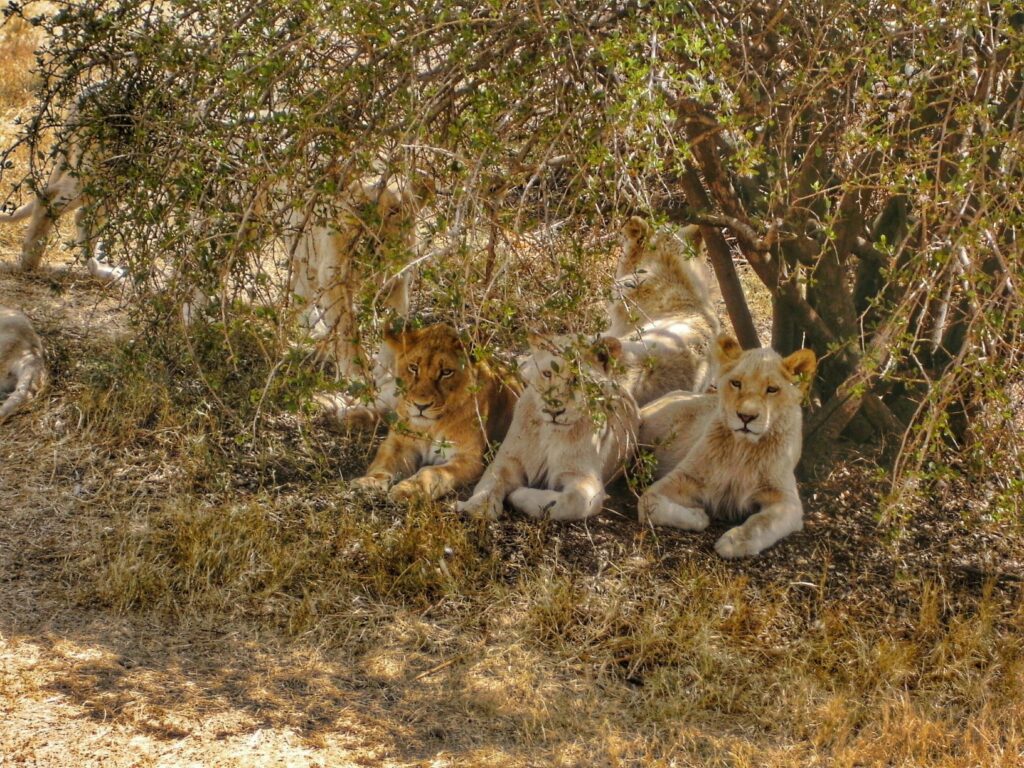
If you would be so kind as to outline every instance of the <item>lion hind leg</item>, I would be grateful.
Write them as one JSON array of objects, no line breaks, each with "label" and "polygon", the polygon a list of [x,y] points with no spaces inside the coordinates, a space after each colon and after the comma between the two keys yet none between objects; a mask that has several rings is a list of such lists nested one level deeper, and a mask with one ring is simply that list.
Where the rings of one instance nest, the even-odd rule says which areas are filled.
[{"label": "lion hind leg", "polygon": [[336,366],[339,377],[350,379],[367,379],[364,363],[360,359],[360,347],[358,335],[358,328],[354,315],[354,294],[349,285],[341,280],[337,280],[326,288],[320,303],[323,323],[327,332],[321,343],[322,348],[329,350],[329,354]]},{"label": "lion hind leg", "polygon": [[599,478],[589,475],[574,477],[565,482],[563,490],[556,491],[528,488],[520,488],[509,495],[509,502],[515,508],[531,517],[563,521],[581,520],[592,516],[600,512],[605,498],[604,485]]},{"label": "lion hind leg", "polygon": [[52,231],[57,220],[64,213],[79,207],[82,201],[76,180],[68,174],[54,174],[58,177],[48,185],[43,196],[37,200],[24,238],[21,257],[21,269],[32,270],[38,267],[44,254],[46,241]]},{"label": "lion hind leg", "polygon": [[103,228],[107,221],[107,216],[105,208],[102,204],[97,204],[93,198],[82,195],[75,214],[76,245],[85,255],[87,263],[93,261],[105,265],[107,256],[104,242],[94,230]]},{"label": "lion hind leg", "polygon": [[407,271],[391,279],[383,304],[385,308],[392,310],[401,317],[407,316],[410,308],[410,299],[411,273]]}]

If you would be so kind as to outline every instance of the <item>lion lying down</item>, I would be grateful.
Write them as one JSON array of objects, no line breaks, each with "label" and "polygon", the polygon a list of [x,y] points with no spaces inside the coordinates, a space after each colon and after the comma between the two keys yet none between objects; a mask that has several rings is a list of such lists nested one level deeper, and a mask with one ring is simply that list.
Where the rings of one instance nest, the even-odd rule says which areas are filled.
[{"label": "lion lying down", "polygon": [[723,335],[718,338],[716,353],[719,375],[716,394],[672,393],[647,405],[642,412],[641,444],[654,447],[659,479],[640,498],[638,508],[640,521],[698,531],[709,526],[709,516],[726,520],[746,520],[720,537],[714,548],[725,559],[755,555],[790,533],[801,529],[803,512],[794,473],[800,457],[802,442],[801,399],[817,366],[814,352],[803,348],[784,359],[771,349],[742,350],[733,338]]},{"label": "lion lying down", "polygon": [[579,520],[598,514],[606,497],[605,484],[621,472],[635,445],[640,413],[634,399],[617,379],[622,346],[616,338],[604,337],[593,343],[551,341],[531,337],[531,357],[524,367],[527,386],[516,407],[509,433],[469,499],[456,505],[458,511],[494,519],[500,515],[506,498],[513,508],[534,517],[545,517],[556,520]]},{"label": "lion lying down", "polygon": [[41,342],[25,315],[15,310],[0,307],[0,397],[7,396],[0,403],[0,424],[36,394],[46,385],[47,375]]},{"label": "lion lying down", "polygon": [[454,328],[444,323],[385,336],[385,342],[394,356],[399,396],[396,407],[398,421],[391,429],[364,476],[353,481],[353,487],[371,490],[384,490],[397,481],[388,494],[394,501],[415,497],[438,498],[479,478],[488,444],[502,439],[508,429],[518,393],[518,385],[504,380],[482,362],[472,360],[465,343]]}]

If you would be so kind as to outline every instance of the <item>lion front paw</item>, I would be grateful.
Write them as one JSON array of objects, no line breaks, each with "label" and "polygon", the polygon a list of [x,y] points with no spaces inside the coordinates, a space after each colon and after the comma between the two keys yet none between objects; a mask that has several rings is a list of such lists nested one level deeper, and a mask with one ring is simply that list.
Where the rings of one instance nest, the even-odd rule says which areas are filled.
[{"label": "lion front paw", "polygon": [[357,491],[372,493],[377,493],[385,491],[388,487],[390,483],[389,479],[384,477],[373,475],[366,475],[355,479],[350,482],[350,488]]},{"label": "lion front paw", "polygon": [[726,559],[734,559],[756,555],[761,551],[761,547],[748,536],[740,525],[729,530],[718,539],[714,546],[715,551],[722,557]]},{"label": "lion front paw", "polygon": [[663,525],[691,531],[703,531],[709,524],[709,518],[703,509],[682,506],[671,501],[660,494],[647,492],[641,497],[638,503],[638,518],[642,524]]},{"label": "lion front paw", "polygon": [[457,512],[480,518],[495,520],[500,517],[503,507],[503,501],[497,494],[489,493],[479,493],[464,501],[457,502],[455,507]]},{"label": "lion front paw", "polygon": [[410,478],[402,481],[393,486],[388,493],[388,497],[393,501],[398,502],[405,502],[417,498],[424,498],[428,499],[433,497],[430,488],[424,483],[414,478]]}]

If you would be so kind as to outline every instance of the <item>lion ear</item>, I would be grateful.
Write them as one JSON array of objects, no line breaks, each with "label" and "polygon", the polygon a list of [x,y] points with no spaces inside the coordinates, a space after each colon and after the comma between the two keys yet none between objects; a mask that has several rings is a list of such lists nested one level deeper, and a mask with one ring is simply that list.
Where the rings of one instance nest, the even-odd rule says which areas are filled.
[{"label": "lion ear", "polygon": [[592,348],[594,356],[596,360],[606,372],[610,370],[614,362],[620,359],[622,352],[622,345],[620,340],[614,337],[606,336],[596,340]]},{"label": "lion ear", "polygon": [[403,323],[399,321],[387,324],[384,331],[384,342],[393,351],[398,352],[409,345],[412,342],[415,331],[409,328]]},{"label": "lion ear", "polygon": [[625,239],[633,241],[640,241],[648,237],[651,232],[651,226],[644,218],[637,216],[632,216],[622,227],[622,234]]},{"label": "lion ear", "polygon": [[623,226],[621,230],[622,242],[622,252],[619,258],[616,270],[616,277],[620,278],[637,269],[644,253],[643,243],[648,238],[652,231],[651,225],[644,219],[638,216],[632,216]]},{"label": "lion ear", "polygon": [[742,348],[736,339],[727,334],[722,334],[717,337],[715,352],[715,356],[716,360],[720,366],[725,367],[730,365],[738,360],[742,353]]},{"label": "lion ear", "polygon": [[682,228],[681,234],[686,243],[693,247],[695,250],[699,248],[703,242],[703,238],[700,225],[694,224],[692,225],[688,225]]},{"label": "lion ear", "polygon": [[795,351],[782,361],[783,367],[790,379],[798,383],[802,392],[806,392],[809,388],[817,367],[817,358],[813,351],[805,348]]},{"label": "lion ear", "polygon": [[416,199],[418,206],[424,206],[430,204],[434,199],[437,193],[437,189],[436,180],[428,172],[421,170],[416,170],[411,175],[411,190]]}]

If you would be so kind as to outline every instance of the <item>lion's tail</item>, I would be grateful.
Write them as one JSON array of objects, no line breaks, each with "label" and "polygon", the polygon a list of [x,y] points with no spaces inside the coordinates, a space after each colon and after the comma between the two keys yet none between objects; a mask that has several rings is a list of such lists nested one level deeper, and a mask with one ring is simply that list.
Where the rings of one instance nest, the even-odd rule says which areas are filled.
[{"label": "lion's tail", "polygon": [[0,213],[0,223],[11,223],[19,221],[29,217],[35,210],[38,202],[34,200],[20,207],[11,213]]},{"label": "lion's tail", "polygon": [[15,388],[0,406],[0,423],[2,423],[20,407],[40,393],[46,385],[48,377],[46,368],[41,354],[31,354],[28,360],[23,362]]}]

